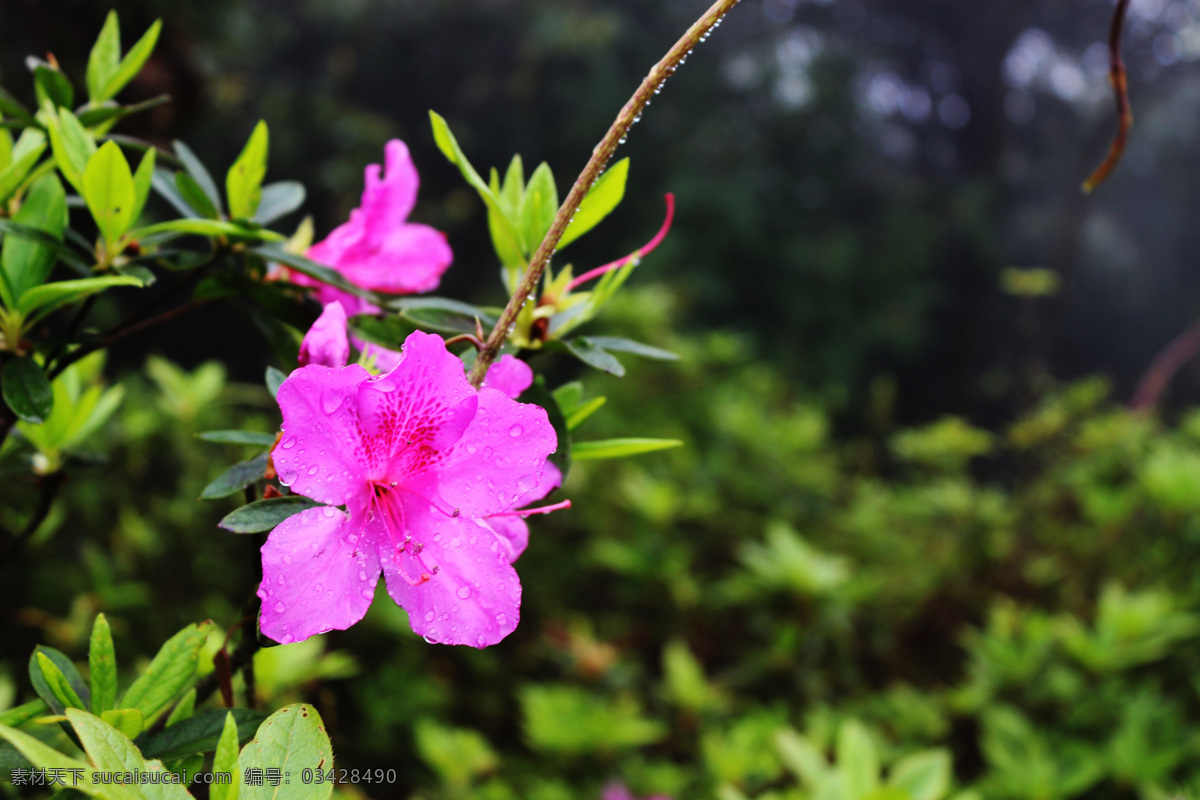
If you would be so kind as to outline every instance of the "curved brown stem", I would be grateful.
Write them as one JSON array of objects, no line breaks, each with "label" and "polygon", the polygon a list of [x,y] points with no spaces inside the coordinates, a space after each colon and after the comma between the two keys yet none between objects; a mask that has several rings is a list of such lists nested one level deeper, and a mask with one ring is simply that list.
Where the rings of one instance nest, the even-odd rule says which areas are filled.
[{"label": "curved brown stem", "polygon": [[1143,375],[1129,405],[1130,409],[1136,411],[1148,410],[1156,405],[1170,380],[1179,369],[1200,354],[1200,319],[1176,337],[1161,351],[1157,354]]},{"label": "curved brown stem", "polygon": [[1084,183],[1082,189],[1084,194],[1088,194],[1108,177],[1121,159],[1126,148],[1128,135],[1132,125],[1133,119],[1128,93],[1126,70],[1120,55],[1120,37],[1129,0],[1118,0],[1110,28],[1108,41],[1110,61],[1109,77],[1115,94],[1118,116],[1118,129],[1105,159],[1093,172]]},{"label": "curved brown stem", "polygon": [[658,63],[652,68],[599,143],[559,209],[549,229],[535,253],[517,288],[490,334],[470,373],[470,383],[477,388],[481,385],[488,368],[496,356],[523,306],[534,293],[543,272],[558,243],[587,192],[607,165],[616,149],[655,93],[692,51],[740,0],[718,0],[687,31]]}]

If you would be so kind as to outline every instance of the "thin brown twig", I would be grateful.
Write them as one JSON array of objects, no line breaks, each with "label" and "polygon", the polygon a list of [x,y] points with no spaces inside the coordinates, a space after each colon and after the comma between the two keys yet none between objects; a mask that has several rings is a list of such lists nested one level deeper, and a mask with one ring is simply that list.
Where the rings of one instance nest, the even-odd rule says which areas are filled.
[{"label": "thin brown twig", "polygon": [[1088,194],[1108,177],[1121,159],[1125,151],[1129,132],[1133,122],[1133,116],[1128,94],[1127,76],[1120,52],[1120,39],[1129,0],[1118,0],[1110,28],[1108,44],[1110,61],[1109,79],[1115,94],[1118,116],[1118,128],[1106,158],[1092,173],[1082,186],[1083,193]]},{"label": "thin brown twig", "polygon": [[534,255],[517,288],[490,334],[470,373],[470,383],[477,388],[481,385],[488,369],[504,342],[522,307],[533,295],[543,272],[558,243],[587,192],[607,165],[613,154],[655,93],[692,51],[740,0],[718,0],[687,31],[658,63],[652,68],[599,143],[559,209],[549,229]]}]

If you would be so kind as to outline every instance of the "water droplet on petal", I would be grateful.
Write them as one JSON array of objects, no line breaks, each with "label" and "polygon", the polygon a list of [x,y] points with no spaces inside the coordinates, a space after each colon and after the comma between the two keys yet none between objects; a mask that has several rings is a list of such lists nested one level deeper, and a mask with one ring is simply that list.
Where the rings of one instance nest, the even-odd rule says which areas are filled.
[{"label": "water droplet on petal", "polygon": [[319,470],[319,466],[314,464],[310,467],[308,471],[308,475],[311,476],[315,475]]},{"label": "water droplet on petal", "polygon": [[281,447],[284,449],[290,449],[294,447],[297,443],[297,439],[294,435],[285,439],[281,443]]},{"label": "water droplet on petal", "polygon": [[459,598],[464,600],[470,598],[470,590],[467,586],[462,586],[457,589],[456,593]]},{"label": "water droplet on petal", "polygon": [[425,614],[425,622],[432,622],[435,616],[433,612],[430,611]]},{"label": "water droplet on petal", "polygon": [[293,470],[286,470],[279,475],[279,480],[282,485],[289,486],[293,484],[297,478],[297,473]]},{"label": "water droplet on petal", "polygon": [[507,617],[505,613],[502,612],[496,615],[495,619],[498,625],[502,626],[506,625],[507,621]]},{"label": "water droplet on petal", "polygon": [[277,613],[283,613],[285,610],[285,604],[282,602],[277,602],[274,607]]},{"label": "water droplet on petal", "polygon": [[451,545],[456,548],[461,547],[462,543],[460,537],[454,537],[451,541]]},{"label": "water droplet on petal", "polygon": [[523,427],[519,424],[514,424],[509,431],[510,436],[515,437],[519,437],[524,431]]}]

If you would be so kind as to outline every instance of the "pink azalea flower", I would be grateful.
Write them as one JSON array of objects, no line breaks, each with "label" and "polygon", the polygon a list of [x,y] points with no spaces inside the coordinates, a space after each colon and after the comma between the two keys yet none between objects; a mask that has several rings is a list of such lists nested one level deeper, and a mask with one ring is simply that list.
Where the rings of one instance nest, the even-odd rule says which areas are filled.
[{"label": "pink azalea flower", "polygon": [[301,367],[314,364],[330,367],[338,367],[346,365],[350,351],[350,343],[347,333],[347,315],[341,302],[335,301],[326,305],[322,313],[310,328],[303,339],[298,353],[298,362]]},{"label": "pink azalea flower", "polygon": [[[353,284],[376,291],[393,294],[410,294],[434,290],[453,259],[444,234],[429,226],[406,221],[415,203],[419,181],[406,144],[394,138],[385,145],[385,168],[381,179],[381,165],[369,164],[365,171],[365,186],[360,206],[351,212],[349,220],[333,230],[327,238],[313,245],[306,254],[310,259],[334,268]],[[297,284],[316,287],[315,297],[323,304],[341,300],[347,314],[376,313],[380,310],[372,303],[290,270],[290,280]]]},{"label": "pink azalea flower", "polygon": [[398,366],[391,372],[373,377],[357,365],[335,368],[312,363],[293,372],[277,392],[283,416],[283,437],[271,456],[281,482],[297,493],[327,504],[292,516],[275,528],[262,548],[263,566],[261,628],[264,634],[285,644],[356,623],[368,610],[381,572],[389,595],[408,612],[412,629],[428,641],[482,647],[498,642],[516,628],[522,587],[511,563],[524,544],[519,531],[512,533],[511,521],[540,510],[513,511],[521,505],[547,493],[558,472],[545,469],[546,457],[557,448],[556,436],[543,408],[516,402],[499,389],[485,386],[477,391],[467,382],[461,361],[447,351],[439,336],[416,332],[406,339]]}]

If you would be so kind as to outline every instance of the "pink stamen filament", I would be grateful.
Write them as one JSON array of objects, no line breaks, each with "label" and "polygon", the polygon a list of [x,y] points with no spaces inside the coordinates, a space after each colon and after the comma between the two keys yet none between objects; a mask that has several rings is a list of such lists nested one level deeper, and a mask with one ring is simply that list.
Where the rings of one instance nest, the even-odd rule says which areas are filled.
[{"label": "pink stamen filament", "polygon": [[568,499],[556,504],[542,507],[522,509],[495,513],[488,516],[514,516],[525,517],[535,514],[546,514],[554,511],[571,507],[571,501]]},{"label": "pink stamen filament", "polygon": [[656,248],[666,236],[672,224],[674,211],[674,193],[666,193],[665,198],[667,209],[665,219],[659,231],[646,245],[625,257],[593,269],[584,273],[567,284],[566,292],[570,292],[587,281],[624,266],[633,260],[641,258]]},{"label": "pink stamen filament", "polygon": [[[396,518],[403,519],[402,510],[393,506],[392,493],[387,487],[376,485],[377,492],[371,501],[376,514],[380,514],[396,551],[397,571],[403,580],[411,586],[418,586],[428,581],[439,570],[436,566],[431,568],[426,565],[420,555],[424,545],[413,541],[407,536],[402,537],[395,526],[392,512],[396,513]],[[421,568],[420,576],[414,579],[405,572],[402,559],[405,553],[412,557]]]}]

